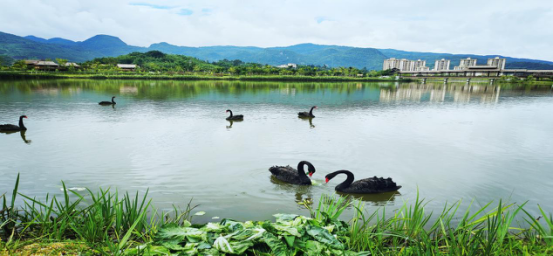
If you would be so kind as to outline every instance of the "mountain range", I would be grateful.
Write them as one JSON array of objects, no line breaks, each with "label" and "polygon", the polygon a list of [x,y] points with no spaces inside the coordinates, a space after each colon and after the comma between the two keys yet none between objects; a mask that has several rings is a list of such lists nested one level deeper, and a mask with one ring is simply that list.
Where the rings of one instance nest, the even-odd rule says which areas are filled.
[{"label": "mountain range", "polygon": [[[134,52],[144,52],[155,50],[170,54],[177,54],[195,57],[202,60],[213,61],[225,59],[231,60],[238,59],[242,61],[273,65],[280,65],[290,63],[336,67],[347,67],[366,68],[370,70],[378,70],[382,69],[383,60],[389,58],[401,58],[426,60],[431,69],[434,65],[434,61],[443,58],[451,60],[451,68],[459,63],[460,59],[469,57],[476,59],[478,64],[485,64],[488,59],[499,55],[450,54],[446,53],[415,52],[390,49],[362,48],[345,46],[327,45],[320,45],[307,43],[283,47],[271,47],[265,48],[257,47],[223,46],[192,47],[172,45],[164,42],[153,44],[148,47],[130,46],[117,37],[106,35],[97,35],[83,41],[74,41],[58,37],[49,39],[32,36],[21,37],[11,34],[0,32],[0,55],[16,60],[21,59],[49,59],[62,58],[74,62],[83,62],[99,57],[110,57],[122,55]],[[553,69],[553,62],[541,60],[507,57],[507,68],[549,69]]]}]

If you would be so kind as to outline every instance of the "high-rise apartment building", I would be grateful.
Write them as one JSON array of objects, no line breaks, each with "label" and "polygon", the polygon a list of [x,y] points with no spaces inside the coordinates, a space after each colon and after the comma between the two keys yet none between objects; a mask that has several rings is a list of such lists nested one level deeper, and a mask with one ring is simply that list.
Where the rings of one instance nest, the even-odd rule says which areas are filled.
[{"label": "high-rise apartment building", "polygon": [[438,71],[445,70],[449,70],[450,68],[450,60],[442,59],[440,60],[436,60],[435,62],[435,66],[433,70]]}]

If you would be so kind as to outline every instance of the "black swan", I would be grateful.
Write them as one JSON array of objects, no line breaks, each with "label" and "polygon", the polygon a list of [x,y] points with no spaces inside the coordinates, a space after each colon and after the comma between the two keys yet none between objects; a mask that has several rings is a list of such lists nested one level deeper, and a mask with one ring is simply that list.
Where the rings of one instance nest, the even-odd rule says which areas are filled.
[{"label": "black swan", "polygon": [[112,101],[103,101],[99,102],[99,105],[115,105],[116,103],[114,100],[114,98],[116,98],[114,95],[111,100]]},{"label": "black swan", "polygon": [[233,115],[233,112],[229,109],[227,110],[226,111],[226,112],[230,112],[230,116],[225,119],[227,120],[243,120],[244,116],[242,115]]},{"label": "black swan", "polygon": [[315,116],[313,114],[313,109],[317,108],[317,106],[313,106],[310,110],[309,112],[300,112],[298,113],[298,117],[303,118],[314,118]]},{"label": "black swan", "polygon": [[15,131],[24,131],[28,129],[24,126],[23,119],[28,117],[25,115],[21,115],[19,119],[19,126],[11,124],[8,124],[0,125],[0,131],[6,131],[4,132]]},{"label": "black swan", "polygon": [[341,170],[325,175],[326,183],[327,183],[338,174],[346,174],[347,178],[344,182],[336,186],[334,190],[345,193],[362,194],[368,194],[388,192],[400,190],[401,186],[397,186],[395,182],[390,178],[385,179],[381,177],[379,178],[376,177],[359,180],[354,182],[354,175],[350,171],[344,170]]},{"label": "black swan", "polygon": [[288,166],[274,166],[268,169],[275,178],[281,181],[293,184],[302,185],[312,185],[311,180],[307,176],[303,168],[304,165],[308,165],[308,171],[309,169],[308,175],[311,177],[316,171],[314,166],[310,162],[306,161],[300,161],[298,164],[297,170],[292,167]]}]

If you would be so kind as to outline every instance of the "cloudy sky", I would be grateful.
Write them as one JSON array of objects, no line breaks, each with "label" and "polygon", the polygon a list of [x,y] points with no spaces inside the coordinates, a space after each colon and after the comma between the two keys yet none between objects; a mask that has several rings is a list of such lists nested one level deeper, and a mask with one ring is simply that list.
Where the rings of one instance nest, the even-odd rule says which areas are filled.
[{"label": "cloudy sky", "polygon": [[553,61],[553,0],[465,0],[455,1],[433,0],[396,0],[392,1],[374,0],[224,0],[85,0],[0,0],[0,31],[22,36],[33,35],[46,38],[59,37],[81,41],[98,34],[115,35],[130,45],[147,46],[153,43],[166,42],[177,45],[192,46],[230,45],[267,47],[272,46],[284,46],[301,43],[334,44],[361,47],[388,48],[416,51],[485,54],[499,54],[507,56],[533,58]]}]

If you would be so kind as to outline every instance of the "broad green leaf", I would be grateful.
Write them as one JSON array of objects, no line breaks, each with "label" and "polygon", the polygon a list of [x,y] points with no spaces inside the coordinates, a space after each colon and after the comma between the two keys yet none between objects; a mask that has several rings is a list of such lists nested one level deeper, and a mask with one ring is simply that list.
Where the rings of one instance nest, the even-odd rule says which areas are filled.
[{"label": "broad green leaf", "polygon": [[201,229],[207,232],[222,232],[223,230],[223,226],[222,226],[218,223],[208,223],[207,225],[202,228]]},{"label": "broad green leaf", "polygon": [[239,230],[244,229],[244,225],[240,222],[235,221],[230,219],[223,219],[220,223],[221,225],[226,227],[232,232]]},{"label": "broad green leaf", "polygon": [[177,239],[181,241],[187,238],[194,241],[200,239],[200,240],[204,239],[205,232],[199,229],[187,227],[180,227],[176,225],[167,225],[162,228],[156,235],[156,240],[161,241],[173,240]]},{"label": "broad green leaf", "polygon": [[295,239],[295,236],[286,235],[285,237],[284,235],[285,240],[287,243],[289,247],[293,247]]},{"label": "broad green leaf", "polygon": [[297,217],[300,215],[292,214],[282,214],[278,213],[280,214],[275,214],[273,215],[276,219],[277,222],[282,221],[292,221]]},{"label": "broad green leaf", "polygon": [[324,245],[316,241],[314,241],[310,240],[306,242],[305,245],[308,255],[320,255],[325,247]]},{"label": "broad green leaf", "polygon": [[234,252],[230,244],[226,238],[221,235],[215,241],[213,245],[213,247],[222,252],[229,253],[234,253]]},{"label": "broad green leaf", "polygon": [[263,239],[266,244],[270,247],[273,254],[277,256],[286,256],[287,254],[287,248],[285,244],[275,236],[271,233],[265,232],[263,235]]},{"label": "broad green leaf", "polygon": [[[272,226],[276,229],[283,232],[287,233],[294,236],[301,237],[301,233],[300,233],[301,227],[292,227],[290,223],[274,223]],[[300,230],[298,230],[299,228]]]},{"label": "broad green leaf", "polygon": [[332,235],[326,230],[322,228],[313,226],[307,226],[306,229],[308,234],[320,242],[326,244],[335,249],[342,250],[344,249],[344,245],[337,240],[337,238]]}]

